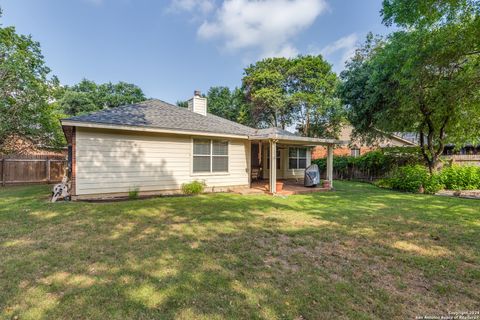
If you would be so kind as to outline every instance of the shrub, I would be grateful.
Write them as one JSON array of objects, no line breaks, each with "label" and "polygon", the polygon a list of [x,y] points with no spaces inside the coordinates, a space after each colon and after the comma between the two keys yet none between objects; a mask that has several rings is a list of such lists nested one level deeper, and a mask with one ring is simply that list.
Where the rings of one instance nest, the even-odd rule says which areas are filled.
[{"label": "shrub", "polygon": [[133,187],[133,189],[129,190],[128,194],[128,198],[131,200],[138,199],[139,193],[139,188],[137,187]]},{"label": "shrub", "polygon": [[465,190],[480,189],[480,167],[472,166],[461,166],[453,165],[443,169],[440,174],[440,179],[447,189],[454,190]]},{"label": "shrub", "polygon": [[391,176],[387,181],[383,184],[389,184],[393,189],[410,192],[419,192],[422,186],[425,193],[434,194],[444,187],[443,186],[438,174],[430,175],[426,167],[419,165],[408,165],[406,166],[400,167],[393,171]]},{"label": "shrub", "polygon": [[441,190],[445,188],[440,178],[439,174],[432,174],[434,175],[429,175],[427,179],[424,181],[423,185],[424,189],[424,193],[429,194],[434,194]]},{"label": "shrub", "polygon": [[427,169],[423,166],[419,165],[413,166],[406,166],[400,167],[393,172],[391,178],[389,179],[392,187],[394,189],[411,192],[417,192],[423,184],[426,179],[427,179],[428,173]]},{"label": "shrub", "polygon": [[184,194],[189,195],[195,195],[199,194],[203,192],[205,187],[205,183],[200,181],[193,181],[191,182],[182,184],[182,190]]},{"label": "shrub", "polygon": [[[374,176],[382,176],[398,167],[408,165],[414,165],[423,163],[422,157],[418,148],[414,147],[388,147],[369,152],[359,157],[343,156],[335,156],[333,160],[333,168],[339,176],[348,176],[351,169],[357,168]],[[313,160],[312,162],[317,164],[320,170],[326,170],[326,158]]]},{"label": "shrub", "polygon": [[384,188],[391,189],[392,187],[391,183],[391,179],[387,178],[383,178],[385,179],[380,179],[372,183],[375,185],[380,188]]}]

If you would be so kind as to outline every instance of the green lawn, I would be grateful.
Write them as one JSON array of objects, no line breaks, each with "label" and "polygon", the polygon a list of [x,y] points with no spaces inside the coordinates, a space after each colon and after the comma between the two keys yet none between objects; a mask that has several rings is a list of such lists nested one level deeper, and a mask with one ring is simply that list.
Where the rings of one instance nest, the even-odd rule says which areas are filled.
[{"label": "green lawn", "polygon": [[118,318],[149,319],[156,318],[179,319],[346,319],[403,319],[423,315],[441,315],[451,311],[480,310],[480,201],[392,192],[361,183],[336,182],[337,191],[284,198],[217,194],[194,197],[176,197],[109,203],[48,203],[49,186],[14,187],[0,188],[0,317],[26,319],[103,319]]}]

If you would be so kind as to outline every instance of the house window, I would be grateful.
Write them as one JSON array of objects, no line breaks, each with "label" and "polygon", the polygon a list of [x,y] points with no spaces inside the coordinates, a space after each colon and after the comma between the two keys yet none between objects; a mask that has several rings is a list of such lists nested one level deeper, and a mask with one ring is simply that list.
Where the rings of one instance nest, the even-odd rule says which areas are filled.
[{"label": "house window", "polygon": [[351,156],[354,157],[359,157],[360,155],[360,149],[358,148],[351,148]]},{"label": "house window", "polygon": [[[277,170],[281,169],[281,154],[279,149],[277,149],[276,152],[276,166]],[[267,169],[270,169],[270,149],[268,149],[267,156]]]},{"label": "house window", "polygon": [[307,149],[305,148],[289,148],[289,169],[304,169],[306,168],[307,156]]},{"label": "house window", "polygon": [[223,141],[203,139],[194,139],[193,144],[193,173],[205,173],[228,172],[228,141]]}]

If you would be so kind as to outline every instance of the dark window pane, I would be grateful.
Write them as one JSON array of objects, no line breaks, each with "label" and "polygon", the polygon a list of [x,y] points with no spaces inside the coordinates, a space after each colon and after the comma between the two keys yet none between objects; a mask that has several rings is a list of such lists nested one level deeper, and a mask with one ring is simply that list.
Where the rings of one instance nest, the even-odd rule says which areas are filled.
[{"label": "dark window pane", "polygon": [[305,169],[306,167],[306,159],[299,159],[299,169]]},{"label": "dark window pane", "polygon": [[194,156],[193,159],[193,171],[194,173],[203,172],[210,172],[210,159],[212,159],[208,156]]},{"label": "dark window pane", "polygon": [[295,158],[290,158],[289,161],[289,169],[297,169],[297,159]]},{"label": "dark window pane", "polygon": [[297,148],[289,148],[289,157],[293,158],[296,157],[297,157]]},{"label": "dark window pane", "polygon": [[302,158],[306,158],[306,148],[299,148],[299,157]]},{"label": "dark window pane", "polygon": [[[280,169],[281,163],[281,152],[278,148],[276,151],[276,163],[277,169]],[[271,149],[267,148],[267,169],[270,169],[270,150]]]},{"label": "dark window pane", "polygon": [[220,156],[214,156],[213,158],[212,167],[212,171],[215,172],[227,172],[228,170],[228,157]]},{"label": "dark window pane", "polygon": [[213,155],[228,155],[228,142],[224,141],[213,141]]},{"label": "dark window pane", "polygon": [[196,155],[210,155],[210,140],[201,140],[195,139],[194,142],[194,147],[193,154]]}]

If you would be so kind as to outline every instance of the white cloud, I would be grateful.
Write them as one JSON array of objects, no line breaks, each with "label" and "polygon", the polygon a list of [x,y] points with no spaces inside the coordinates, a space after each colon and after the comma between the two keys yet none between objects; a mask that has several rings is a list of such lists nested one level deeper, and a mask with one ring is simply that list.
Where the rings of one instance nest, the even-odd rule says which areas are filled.
[{"label": "white cloud", "polygon": [[287,43],[276,50],[270,51],[266,51],[261,54],[260,58],[275,57],[284,57],[288,58],[297,56],[300,52],[295,47],[290,44]]},{"label": "white cloud", "polygon": [[204,39],[221,39],[224,48],[231,51],[242,50],[256,51],[260,57],[283,56],[290,56],[298,54],[297,49],[291,43],[292,39],[303,30],[309,27],[319,15],[327,10],[326,0],[225,0],[217,10],[213,18],[209,21],[204,21],[198,30],[198,35]]},{"label": "white cloud", "polygon": [[198,11],[204,14],[211,12],[215,7],[215,0],[172,0],[169,9],[171,11],[184,11],[191,12]]},{"label": "white cloud", "polygon": [[334,66],[339,70],[343,69],[345,62],[349,59],[354,55],[359,37],[355,32],[349,35],[341,38],[326,46],[320,50],[320,54],[327,58],[331,58],[339,53],[340,53],[340,58],[334,60]]}]

